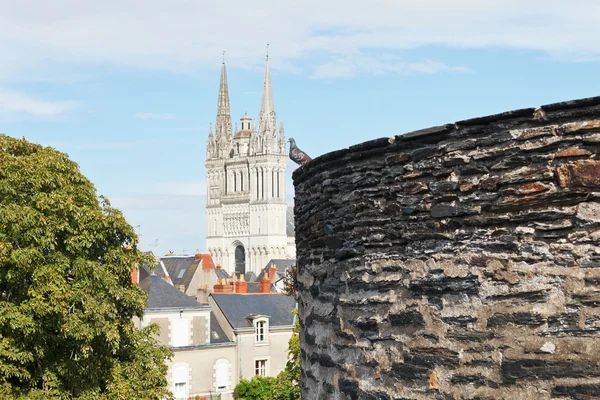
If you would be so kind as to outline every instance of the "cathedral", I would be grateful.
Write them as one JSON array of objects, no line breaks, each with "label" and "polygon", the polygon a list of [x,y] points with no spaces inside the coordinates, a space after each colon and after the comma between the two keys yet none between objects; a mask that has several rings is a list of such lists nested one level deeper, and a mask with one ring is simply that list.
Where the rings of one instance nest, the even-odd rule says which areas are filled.
[{"label": "cathedral", "polygon": [[207,145],[206,169],[207,177],[207,240],[206,247],[215,262],[229,272],[243,273],[254,272],[257,276],[270,260],[296,257],[293,235],[287,224],[288,212],[286,197],[287,146],[282,122],[277,130],[277,121],[274,105],[269,66],[269,60],[267,56],[261,107],[257,126],[247,113],[241,117],[239,130],[237,125],[232,129],[226,67],[223,61],[221,72],[216,121],[213,129],[211,124]]}]

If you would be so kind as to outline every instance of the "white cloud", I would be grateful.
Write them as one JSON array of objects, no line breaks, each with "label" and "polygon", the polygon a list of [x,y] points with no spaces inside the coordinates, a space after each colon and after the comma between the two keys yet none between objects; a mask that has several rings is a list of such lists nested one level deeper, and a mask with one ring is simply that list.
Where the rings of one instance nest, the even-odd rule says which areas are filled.
[{"label": "white cloud", "polygon": [[400,61],[388,60],[384,58],[348,57],[346,58],[338,58],[337,60],[316,66],[312,76],[314,78],[349,78],[363,73],[377,75],[388,73],[406,74],[415,73],[423,73],[430,74],[438,72],[469,72],[469,68],[462,66],[452,66],[429,60],[422,63],[408,63]]},{"label": "white cloud", "polygon": [[69,101],[51,102],[37,99],[25,93],[10,90],[0,89],[0,111],[5,113],[22,112],[34,115],[35,116],[52,116],[69,111],[78,106],[78,103],[74,101]]},{"label": "white cloud", "polygon": [[135,117],[133,118],[146,120],[151,119],[161,119],[172,120],[176,118],[176,115],[171,113],[157,113],[139,112],[141,113],[136,113],[132,116]]},{"label": "white cloud", "polygon": [[[32,74],[31,67],[48,68],[66,62],[78,66],[94,63],[111,63],[116,65],[191,73],[207,67],[218,67],[222,50],[227,50],[226,60],[230,67],[254,68],[264,62],[265,44],[270,42],[273,67],[297,72],[300,64],[312,71],[316,64],[322,75],[333,75],[327,61],[336,63],[337,75],[346,76],[369,71],[340,63],[335,60],[431,45],[462,48],[498,47],[541,51],[566,60],[597,60],[600,56],[600,6],[596,0],[575,0],[568,2],[553,0],[454,0],[407,1],[389,0],[343,0],[290,2],[275,0],[250,0],[243,2],[211,2],[176,0],[166,3],[162,0],[107,0],[100,2],[85,2],[73,0],[57,0],[50,2],[0,0],[0,54],[7,54],[0,66],[0,79],[21,74],[25,65],[27,74]],[[445,70],[442,59],[404,67],[416,71]],[[392,67],[379,66],[382,73],[398,72]]]}]

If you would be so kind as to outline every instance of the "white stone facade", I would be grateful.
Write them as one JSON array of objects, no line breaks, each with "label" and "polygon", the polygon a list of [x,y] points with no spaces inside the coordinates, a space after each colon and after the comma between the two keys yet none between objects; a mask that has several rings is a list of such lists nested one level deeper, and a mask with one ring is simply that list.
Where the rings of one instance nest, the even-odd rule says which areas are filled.
[{"label": "white stone facade", "polygon": [[214,133],[211,125],[207,146],[206,170],[207,174],[207,240],[206,247],[215,262],[229,272],[253,272],[258,275],[260,271],[270,259],[295,257],[295,245],[286,236],[286,178],[287,148],[282,122],[278,130],[274,107],[268,59],[267,58],[262,102],[257,130],[251,117],[246,114],[241,118],[241,129],[233,131],[231,122],[227,78],[225,64],[222,65],[217,115]]}]

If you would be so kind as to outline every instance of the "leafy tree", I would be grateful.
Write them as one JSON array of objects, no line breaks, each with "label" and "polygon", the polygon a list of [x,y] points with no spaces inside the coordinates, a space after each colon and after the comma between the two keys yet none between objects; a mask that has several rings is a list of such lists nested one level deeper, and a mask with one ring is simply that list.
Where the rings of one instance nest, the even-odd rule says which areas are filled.
[{"label": "leafy tree", "polygon": [[147,261],[137,247],[137,238],[133,229],[125,220],[121,212],[111,207],[109,201],[97,195],[93,184],[81,174],[77,165],[64,154],[52,149],[0,134],[0,398],[43,399],[53,398],[76,399],[159,399],[171,396],[166,388],[166,360],[172,353],[156,341],[157,326],[137,330],[131,318],[142,316],[145,301],[145,293],[130,281],[132,267]]},{"label": "leafy tree", "polygon": [[299,320],[297,317],[298,309],[296,308],[291,312],[296,316],[295,321],[295,326],[294,331],[288,343],[288,361],[284,370],[278,374],[276,381],[273,387],[273,399],[278,400],[300,400],[300,358],[299,325]]},{"label": "leafy tree", "polygon": [[269,400],[273,399],[272,392],[272,388],[275,382],[275,378],[271,377],[254,376],[250,381],[242,378],[234,390],[234,397],[239,400]]}]

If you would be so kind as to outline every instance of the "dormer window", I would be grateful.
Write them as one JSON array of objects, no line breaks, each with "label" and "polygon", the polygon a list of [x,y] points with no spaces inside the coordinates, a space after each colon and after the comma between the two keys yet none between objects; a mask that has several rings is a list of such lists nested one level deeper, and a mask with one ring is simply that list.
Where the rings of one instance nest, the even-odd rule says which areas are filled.
[{"label": "dormer window", "polygon": [[268,344],[268,334],[269,330],[268,325],[268,319],[263,317],[261,318],[256,318],[254,322],[255,330],[255,344]]}]

